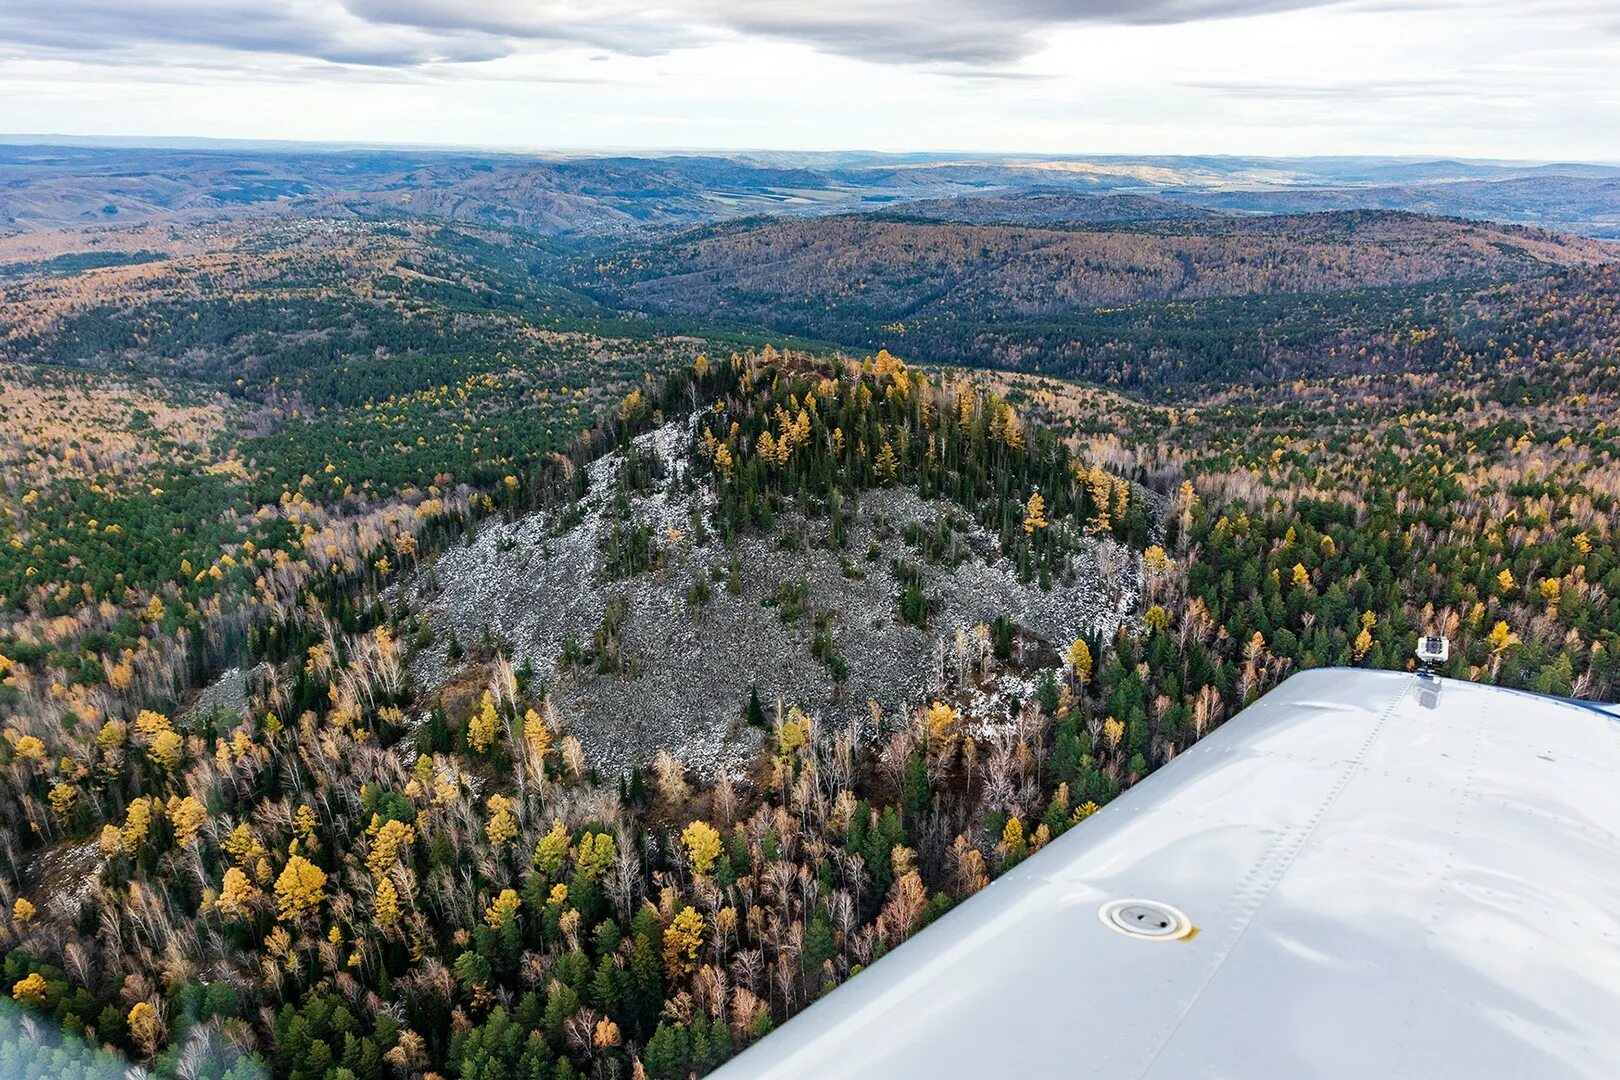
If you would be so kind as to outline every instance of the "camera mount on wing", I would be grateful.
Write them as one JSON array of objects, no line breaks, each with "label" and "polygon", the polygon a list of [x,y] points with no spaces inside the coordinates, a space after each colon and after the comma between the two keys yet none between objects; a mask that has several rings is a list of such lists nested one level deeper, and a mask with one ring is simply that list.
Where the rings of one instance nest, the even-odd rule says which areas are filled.
[{"label": "camera mount on wing", "polygon": [[1428,635],[1419,637],[1416,655],[1421,674],[1433,677],[1438,669],[1449,661],[1450,649],[1449,641],[1445,636]]}]

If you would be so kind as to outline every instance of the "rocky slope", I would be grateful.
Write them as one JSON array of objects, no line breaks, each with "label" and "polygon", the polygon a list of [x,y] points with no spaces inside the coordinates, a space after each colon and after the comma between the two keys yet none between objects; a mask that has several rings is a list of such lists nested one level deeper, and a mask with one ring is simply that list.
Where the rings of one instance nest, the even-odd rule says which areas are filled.
[{"label": "rocky slope", "polygon": [[[690,427],[671,422],[635,440],[635,453],[656,455],[661,474],[632,506],[633,521],[651,526],[668,555],[662,568],[619,581],[606,574],[602,552],[626,457],[614,452],[591,465],[589,490],[572,525],[554,511],[491,524],[404,587],[404,595],[433,626],[433,641],[414,658],[415,676],[426,686],[440,686],[455,675],[450,642],[473,644],[488,634],[519,668],[526,664],[554,691],[561,714],[601,775],[611,777],[665,749],[706,775],[743,762],[762,735],[742,721],[751,690],[756,688],[769,714],[778,696],[828,723],[853,725],[867,738],[876,734],[873,703],[886,716],[902,714],[934,688],[959,636],[1004,615],[1018,627],[1018,649],[1055,668],[1060,651],[1081,633],[1108,636],[1139,607],[1140,555],[1111,540],[1091,541],[1050,591],[1022,583],[992,538],[949,504],[925,501],[905,487],[867,493],[852,514],[843,550],[826,544],[826,522],[785,514],[773,538],[743,536],[730,551],[707,533],[707,494],[686,484]],[[933,525],[941,515],[952,515],[965,541],[951,558],[930,563],[904,538],[908,524]],[[909,567],[917,571],[935,610],[926,629],[902,621],[896,600]],[[612,608],[619,659],[615,672],[564,659],[575,646],[588,651]],[[1022,688],[1013,681],[973,703],[978,719],[992,723]],[[842,682],[812,653],[819,615],[848,675]],[[698,580],[709,582],[706,603],[692,598]]]}]

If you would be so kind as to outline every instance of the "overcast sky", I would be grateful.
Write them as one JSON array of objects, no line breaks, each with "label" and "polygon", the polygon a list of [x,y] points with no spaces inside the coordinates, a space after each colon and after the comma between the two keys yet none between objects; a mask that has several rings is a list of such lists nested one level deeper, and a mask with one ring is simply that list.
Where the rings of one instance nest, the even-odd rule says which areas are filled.
[{"label": "overcast sky", "polygon": [[921,150],[1068,153],[1404,154],[1620,161],[1620,0],[542,0],[0,0],[0,132],[297,139],[524,147],[674,147]]}]

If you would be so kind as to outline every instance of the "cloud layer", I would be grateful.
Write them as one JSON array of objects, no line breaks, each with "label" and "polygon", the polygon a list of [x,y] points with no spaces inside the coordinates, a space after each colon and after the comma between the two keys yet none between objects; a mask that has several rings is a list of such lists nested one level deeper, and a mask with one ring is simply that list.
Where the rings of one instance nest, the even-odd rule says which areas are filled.
[{"label": "cloud layer", "polygon": [[1620,27],[1612,0],[896,0],[0,0],[0,131],[429,142],[494,146],[743,147],[1286,154],[1376,152],[1613,159],[1620,122]]},{"label": "cloud layer", "polygon": [[673,0],[663,3],[640,0],[283,0],[10,0],[0,8],[0,42],[62,54],[111,54],[150,47],[179,46],[295,56],[330,63],[402,67],[495,59],[531,45],[579,46],[628,55],[656,55],[737,35],[806,44],[828,53],[865,60],[983,67],[1008,63],[1037,52],[1053,29],[1080,24],[1161,25],[1323,6],[1336,0],[892,0],[883,4],[867,0]]}]

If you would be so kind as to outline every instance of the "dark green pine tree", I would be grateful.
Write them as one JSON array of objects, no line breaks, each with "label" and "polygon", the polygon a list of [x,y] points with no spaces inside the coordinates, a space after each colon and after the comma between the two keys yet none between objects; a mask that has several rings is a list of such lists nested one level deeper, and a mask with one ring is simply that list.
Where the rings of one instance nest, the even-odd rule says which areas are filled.
[{"label": "dark green pine tree", "polygon": [[645,1045],[642,1056],[643,1064],[651,1080],[674,1080],[684,1071],[679,1038],[674,1028],[666,1022],[660,1020],[654,1033]]}]

